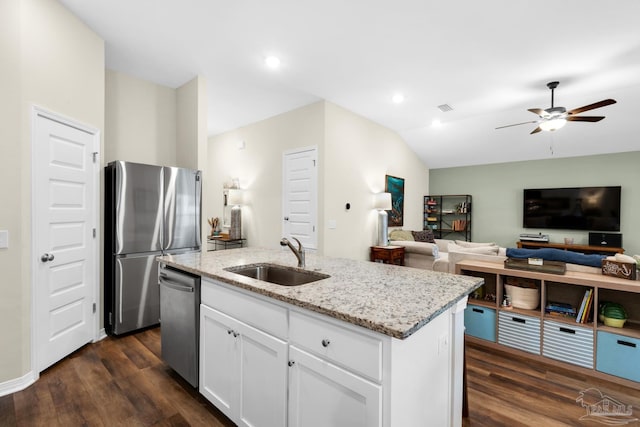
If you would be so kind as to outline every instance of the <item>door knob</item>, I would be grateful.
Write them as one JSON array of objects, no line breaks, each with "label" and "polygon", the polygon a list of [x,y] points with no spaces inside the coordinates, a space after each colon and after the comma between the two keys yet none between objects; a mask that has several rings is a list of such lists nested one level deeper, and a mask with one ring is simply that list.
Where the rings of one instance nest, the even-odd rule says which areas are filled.
[{"label": "door knob", "polygon": [[44,262],[53,261],[55,257],[53,256],[55,255],[48,253],[46,253],[41,256],[41,261]]}]

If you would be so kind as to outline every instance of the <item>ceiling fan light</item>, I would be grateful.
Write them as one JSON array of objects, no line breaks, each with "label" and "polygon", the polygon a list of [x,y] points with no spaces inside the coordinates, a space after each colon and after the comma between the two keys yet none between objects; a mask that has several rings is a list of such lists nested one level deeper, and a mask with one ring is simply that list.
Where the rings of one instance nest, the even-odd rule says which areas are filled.
[{"label": "ceiling fan light", "polygon": [[558,118],[545,121],[544,121],[538,125],[542,130],[547,131],[554,131],[559,129],[565,126],[566,122],[566,118]]}]

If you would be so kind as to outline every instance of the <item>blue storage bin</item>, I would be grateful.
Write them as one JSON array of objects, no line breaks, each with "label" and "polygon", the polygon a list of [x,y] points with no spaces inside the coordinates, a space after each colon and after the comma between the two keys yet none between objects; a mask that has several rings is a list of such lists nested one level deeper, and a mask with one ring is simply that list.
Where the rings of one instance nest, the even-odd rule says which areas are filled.
[{"label": "blue storage bin", "polygon": [[625,336],[598,330],[597,337],[596,368],[598,371],[635,381],[640,383],[640,365],[638,362],[640,359],[640,339],[632,338]]},{"label": "blue storage bin", "polygon": [[470,304],[466,307],[464,321],[465,327],[465,331],[468,335],[494,342],[496,341],[496,313],[495,309]]}]

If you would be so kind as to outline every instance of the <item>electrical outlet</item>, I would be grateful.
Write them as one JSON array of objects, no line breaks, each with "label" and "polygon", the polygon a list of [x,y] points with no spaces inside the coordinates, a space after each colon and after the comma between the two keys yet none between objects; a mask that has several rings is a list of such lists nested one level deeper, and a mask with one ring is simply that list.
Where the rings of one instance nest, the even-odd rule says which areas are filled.
[{"label": "electrical outlet", "polygon": [[8,230],[0,230],[0,249],[5,249],[9,247],[9,234]]}]

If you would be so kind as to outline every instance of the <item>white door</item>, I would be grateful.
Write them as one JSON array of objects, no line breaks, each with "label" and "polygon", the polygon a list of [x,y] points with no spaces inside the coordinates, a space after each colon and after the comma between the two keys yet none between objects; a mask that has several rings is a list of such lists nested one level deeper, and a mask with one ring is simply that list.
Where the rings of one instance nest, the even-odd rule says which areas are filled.
[{"label": "white door", "polygon": [[200,376],[199,391],[222,412],[238,425],[244,427],[278,427],[286,425],[287,377],[287,343],[209,307],[201,304],[200,325]]},{"label": "white door", "polygon": [[283,237],[296,237],[306,248],[317,249],[317,148],[306,148],[295,151],[285,152],[283,160]]},{"label": "white door", "polygon": [[96,330],[96,319],[95,306],[98,283],[97,241],[95,236],[97,223],[97,177],[99,173],[94,154],[99,146],[99,135],[95,132],[82,130],[48,114],[34,110],[33,159],[33,221],[32,225],[33,273],[34,328],[36,369],[40,372],[92,340]]},{"label": "white door", "polygon": [[238,356],[240,342],[233,336],[238,334],[233,327],[238,323],[233,318],[201,304],[200,309],[200,327],[199,392],[229,418],[234,419],[238,403],[238,387],[239,375]]},{"label": "white door", "polygon": [[237,424],[242,427],[280,427],[286,425],[287,413],[286,407],[287,397],[287,343],[281,340],[243,323],[238,323],[239,338],[241,342],[240,367],[240,393],[239,418]]},{"label": "white door", "polygon": [[319,427],[332,426],[373,427],[382,425],[382,392],[381,387],[297,348],[291,345],[289,355],[291,367],[289,374],[289,427]]}]

